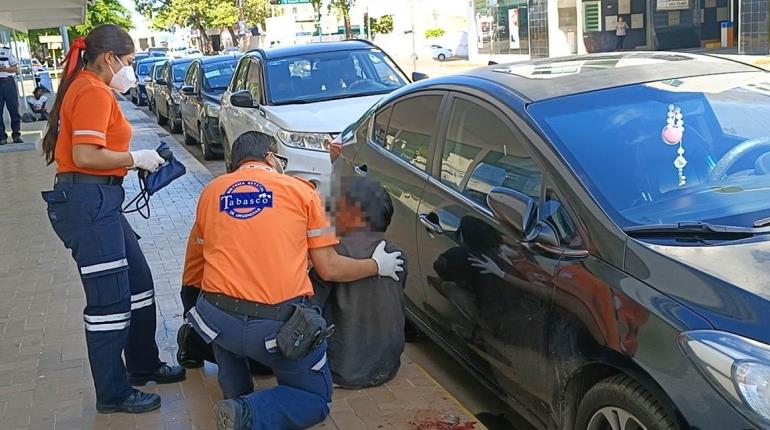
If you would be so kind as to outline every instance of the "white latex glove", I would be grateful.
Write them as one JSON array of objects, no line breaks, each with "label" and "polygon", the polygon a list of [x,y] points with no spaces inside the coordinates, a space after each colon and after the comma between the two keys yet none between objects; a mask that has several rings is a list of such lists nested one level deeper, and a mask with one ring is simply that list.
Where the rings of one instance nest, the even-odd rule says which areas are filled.
[{"label": "white latex glove", "polygon": [[494,261],[485,255],[482,254],[483,260],[477,258],[469,255],[468,260],[472,266],[479,269],[481,274],[491,274],[500,278],[500,279],[504,279],[505,273]]},{"label": "white latex glove", "polygon": [[160,165],[166,162],[158,153],[156,150],[148,149],[141,149],[143,150],[131,151],[130,153],[132,157],[133,161],[131,168],[142,169],[151,172],[155,172]]},{"label": "white latex glove", "polygon": [[387,242],[383,241],[379,243],[372,256],[376,263],[377,263],[379,276],[389,277],[399,282],[398,272],[403,272],[403,260],[399,258],[401,256],[401,252],[396,251],[396,252],[389,253],[385,251],[386,243]]}]

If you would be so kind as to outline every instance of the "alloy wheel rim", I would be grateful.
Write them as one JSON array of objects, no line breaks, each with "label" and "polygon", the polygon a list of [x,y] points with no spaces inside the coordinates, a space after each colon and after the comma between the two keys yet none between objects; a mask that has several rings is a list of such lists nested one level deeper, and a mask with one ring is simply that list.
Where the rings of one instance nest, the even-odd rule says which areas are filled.
[{"label": "alloy wheel rim", "polygon": [[647,430],[647,428],[643,425],[639,419],[629,412],[621,408],[613,406],[607,406],[598,410],[592,417],[588,425],[587,430]]}]

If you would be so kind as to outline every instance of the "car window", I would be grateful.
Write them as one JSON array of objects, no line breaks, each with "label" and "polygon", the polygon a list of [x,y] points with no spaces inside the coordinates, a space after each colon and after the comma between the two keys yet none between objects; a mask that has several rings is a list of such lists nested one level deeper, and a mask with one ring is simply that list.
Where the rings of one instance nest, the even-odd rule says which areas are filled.
[{"label": "car window", "polygon": [[232,82],[231,91],[236,92],[245,89],[246,75],[249,67],[250,59],[244,58],[239,62],[235,77]]},{"label": "car window", "polygon": [[196,65],[189,67],[186,74],[184,79],[184,83],[187,85],[193,85],[194,87],[195,81],[195,73],[197,69],[197,65]]},{"label": "car window", "polygon": [[384,141],[380,143],[385,149],[404,161],[422,170],[427,172],[427,162],[431,150],[430,145],[443,95],[427,95],[409,98],[394,105]]},{"label": "car window", "polygon": [[547,181],[545,192],[545,199],[540,212],[541,219],[550,224],[556,232],[559,238],[561,245],[570,246],[579,246],[580,240],[577,229],[564,205],[553,187]]},{"label": "car window", "polygon": [[372,136],[372,141],[384,147],[385,145],[387,130],[392,112],[392,105],[386,109],[377,113],[375,117],[375,121]]},{"label": "car window", "polygon": [[441,182],[460,192],[483,207],[487,206],[486,197],[490,189],[500,186],[518,191],[539,201],[542,187],[542,173],[524,148],[521,139],[497,113],[465,99],[458,98],[453,102],[441,164]]},{"label": "car window", "polygon": [[245,88],[252,94],[252,98],[255,102],[259,102],[261,93],[261,84],[260,69],[259,62],[254,59],[250,59],[250,65],[247,75],[246,73]]},{"label": "car window", "polygon": [[209,64],[205,64],[202,71],[203,77],[203,85],[206,90],[222,90],[226,88],[230,81],[235,70],[236,62],[234,61],[225,61]]},{"label": "car window", "polygon": [[189,67],[189,63],[184,63],[180,64],[173,64],[173,78],[174,82],[183,82],[185,76]]}]

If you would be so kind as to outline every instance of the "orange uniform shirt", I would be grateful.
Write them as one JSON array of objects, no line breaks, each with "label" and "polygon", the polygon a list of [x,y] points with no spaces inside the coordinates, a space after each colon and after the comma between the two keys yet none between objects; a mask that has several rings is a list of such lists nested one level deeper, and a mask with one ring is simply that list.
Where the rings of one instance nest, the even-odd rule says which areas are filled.
[{"label": "orange uniform shirt", "polygon": [[276,304],[301,296],[312,296],[313,290],[307,273],[309,249],[336,245],[338,241],[327,220],[320,198],[311,185],[293,177],[279,174],[262,163],[247,163],[238,170],[215,179],[205,187],[199,199],[195,223],[189,238],[183,278],[184,285],[197,286],[208,292],[219,293],[264,304]]},{"label": "orange uniform shirt", "polygon": [[92,170],[77,167],[73,160],[73,146],[79,144],[87,144],[99,146],[115,151],[128,152],[133,129],[122,112],[110,88],[92,72],[83,70],[77,74],[67,91],[62,103],[60,113],[60,125],[55,152],[55,160],[58,173],[77,172],[94,175],[125,176],[128,171],[124,168],[105,170]]}]

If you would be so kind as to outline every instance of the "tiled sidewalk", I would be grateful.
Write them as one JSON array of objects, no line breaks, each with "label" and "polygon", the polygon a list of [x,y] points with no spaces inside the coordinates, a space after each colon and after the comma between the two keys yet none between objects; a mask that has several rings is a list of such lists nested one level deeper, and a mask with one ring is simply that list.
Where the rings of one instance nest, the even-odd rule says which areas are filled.
[{"label": "tiled sidewalk", "polygon": [[[82,314],[84,295],[75,267],[68,253],[52,231],[39,191],[51,188],[53,168],[46,168],[38,151],[0,152],[0,333],[0,428],[4,430],[27,429],[207,429],[214,427],[210,416],[213,403],[222,397],[216,381],[216,366],[208,364],[205,368],[188,372],[187,380],[178,384],[144,387],[161,393],[163,405],[159,411],[137,416],[125,414],[102,415],[96,414],[94,394],[85,347]],[[168,138],[173,150],[188,168],[188,174],[154,197],[150,221],[132,215],[130,221],[142,239],[141,243],[154,275],[159,317],[157,336],[163,360],[173,361],[176,346],[175,335],[180,322],[181,305],[178,296],[186,240],[192,221],[199,191],[211,177],[208,171],[172,139]],[[331,418],[317,427],[332,429],[376,429],[465,430],[481,428],[469,414],[426,374],[404,356],[401,372],[395,380],[383,387],[358,391],[336,390]],[[164,132],[130,104],[121,103],[134,128],[133,148],[154,148]],[[138,190],[132,174],[126,186],[128,197]],[[257,386],[271,386],[275,380],[266,377],[256,379]]]}]

